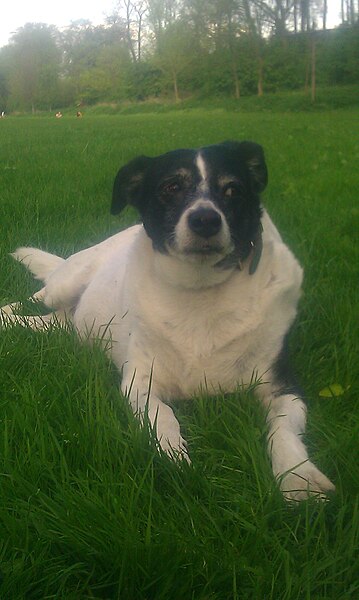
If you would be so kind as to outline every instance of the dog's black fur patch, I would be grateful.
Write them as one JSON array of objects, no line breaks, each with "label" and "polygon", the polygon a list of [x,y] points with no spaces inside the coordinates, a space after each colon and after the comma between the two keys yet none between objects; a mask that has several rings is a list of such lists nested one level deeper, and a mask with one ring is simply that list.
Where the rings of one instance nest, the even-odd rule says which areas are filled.
[{"label": "dog's black fur patch", "polygon": [[[262,147],[252,142],[224,142],[198,149],[183,149],[170,152],[153,158],[142,156],[135,159],[118,172],[114,184],[111,210],[112,214],[118,214],[127,203],[135,206],[139,211],[145,228],[156,250],[165,253],[173,238],[175,227],[185,209],[200,198],[209,200],[224,213],[229,226],[234,247],[232,262],[245,259],[252,250],[251,242],[256,238],[260,225],[261,212],[259,194],[267,185],[267,170]],[[208,185],[205,193],[200,189],[201,177],[195,161],[200,154],[208,171]]]},{"label": "dog's black fur patch", "polygon": [[277,358],[272,367],[274,387],[277,384],[276,396],[284,394],[292,394],[299,398],[304,397],[304,393],[297,381],[290,363],[289,346],[289,332],[284,338],[281,350]]}]

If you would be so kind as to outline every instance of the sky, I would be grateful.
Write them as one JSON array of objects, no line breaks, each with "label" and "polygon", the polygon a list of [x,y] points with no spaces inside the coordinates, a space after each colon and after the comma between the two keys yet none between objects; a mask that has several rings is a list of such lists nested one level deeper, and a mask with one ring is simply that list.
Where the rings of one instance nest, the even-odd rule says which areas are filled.
[{"label": "sky", "polygon": [[[52,0],[8,0],[4,5],[1,12],[0,23],[0,47],[7,44],[13,32],[28,22],[40,22],[55,25],[60,28],[70,24],[70,22],[79,19],[88,19],[94,24],[102,23],[106,14],[111,14],[113,8],[116,3],[115,0],[61,0],[57,3]],[[328,5],[329,9],[328,14],[328,28],[335,26],[339,22],[340,4],[340,0],[329,0]]]},{"label": "sky", "polygon": [[98,24],[104,22],[105,14],[111,14],[113,8],[116,3],[115,0],[59,0],[59,2],[52,0],[8,0],[4,5],[1,11],[0,22],[0,47],[6,45],[13,32],[28,22],[38,22],[55,25],[59,27],[65,26],[78,19],[88,19],[94,24]]}]

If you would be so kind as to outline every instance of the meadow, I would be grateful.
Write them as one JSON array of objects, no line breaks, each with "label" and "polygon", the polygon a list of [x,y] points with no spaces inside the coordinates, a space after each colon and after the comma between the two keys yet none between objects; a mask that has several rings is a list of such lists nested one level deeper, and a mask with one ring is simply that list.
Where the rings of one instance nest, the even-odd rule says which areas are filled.
[{"label": "meadow", "polygon": [[16,327],[0,331],[0,597],[5,599],[208,600],[351,600],[359,597],[359,394],[358,321],[359,139],[354,133],[359,110],[350,108],[312,113],[248,112],[225,110],[219,107],[154,114],[96,115],[53,117],[9,117],[0,121],[0,304],[25,298],[39,287],[8,254],[19,245],[34,245],[64,256],[94,243],[137,220],[134,211],[128,208],[120,218],[110,216],[109,209],[113,179],[119,167],[138,154],[155,155],[174,148],[198,146],[228,139],[251,139],[264,145],[269,169],[269,185],[262,199],[283,235],[305,268],[304,294],[289,345],[296,373],[305,391],[309,408],[307,438],[311,456],[336,485],[336,493],[327,503],[304,502],[296,506],[285,504],[274,482],[265,449],[266,432],[263,413],[250,392],[239,391],[228,397],[200,396],[175,408],[189,446],[192,464],[176,464],[158,453],[148,431],[141,430],[118,391],[119,375],[97,346],[82,346],[72,332],[54,330],[46,334]]}]

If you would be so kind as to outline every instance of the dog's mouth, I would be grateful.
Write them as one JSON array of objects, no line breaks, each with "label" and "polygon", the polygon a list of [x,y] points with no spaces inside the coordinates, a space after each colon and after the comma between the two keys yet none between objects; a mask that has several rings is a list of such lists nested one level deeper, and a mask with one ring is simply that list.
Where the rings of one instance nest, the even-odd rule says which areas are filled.
[{"label": "dog's mouth", "polygon": [[195,244],[187,246],[182,249],[182,253],[186,255],[199,255],[204,256],[209,255],[220,254],[222,255],[226,252],[223,246],[219,244],[203,243],[201,244]]},{"label": "dog's mouth", "polygon": [[211,241],[207,240],[192,240],[182,245],[175,242],[167,245],[167,249],[170,255],[175,256],[182,260],[206,262],[209,262],[214,264],[228,256],[233,251],[233,247],[231,244],[228,248],[226,245],[214,240]]}]

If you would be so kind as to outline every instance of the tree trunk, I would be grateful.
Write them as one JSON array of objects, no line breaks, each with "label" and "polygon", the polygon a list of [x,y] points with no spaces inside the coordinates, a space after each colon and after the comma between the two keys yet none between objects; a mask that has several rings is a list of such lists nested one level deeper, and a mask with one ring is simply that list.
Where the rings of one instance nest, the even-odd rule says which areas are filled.
[{"label": "tree trunk", "polygon": [[314,104],[316,97],[316,43],[313,35],[311,43],[311,100]]},{"label": "tree trunk", "polygon": [[263,96],[264,67],[264,62],[261,50],[261,43],[262,39],[260,35],[257,34],[257,30],[256,25],[251,13],[250,9],[250,5],[248,0],[243,0],[243,4],[245,13],[245,17],[247,25],[248,25],[251,42],[253,46],[253,50],[257,60],[258,68],[258,77],[257,86],[258,96]]},{"label": "tree trunk", "polygon": [[133,43],[131,35],[131,13],[132,9],[131,0],[126,0],[124,3],[126,10],[126,35],[128,47],[134,63],[136,62],[136,54],[133,45]]},{"label": "tree trunk", "polygon": [[233,78],[235,94],[235,98],[238,99],[240,98],[240,84],[238,75],[235,55],[235,51],[233,43],[232,19],[232,14],[228,12],[227,16],[228,20],[228,28],[227,26],[228,34],[228,47],[230,55],[231,66]]},{"label": "tree trunk", "polygon": [[308,95],[309,91],[310,70],[310,59],[309,48],[307,48],[306,51],[306,62],[305,77],[305,81],[304,90],[306,95]]},{"label": "tree trunk", "polygon": [[257,84],[258,96],[263,96],[263,88],[264,62],[262,57],[258,55],[258,82]]},{"label": "tree trunk", "polygon": [[301,30],[302,32],[309,31],[310,29],[310,13],[309,0],[302,0],[300,1],[301,21]]},{"label": "tree trunk", "polygon": [[142,50],[141,46],[142,38],[141,39],[142,33],[142,15],[140,15],[139,18],[137,36],[137,59],[140,63],[141,59],[141,50]]},{"label": "tree trunk", "polygon": [[235,98],[238,99],[240,98],[240,84],[237,71],[236,66],[233,62],[232,65],[232,69],[234,84],[235,94]]},{"label": "tree trunk", "polygon": [[326,30],[327,14],[328,7],[327,2],[327,0],[324,0],[323,5],[323,30]]},{"label": "tree trunk", "polygon": [[354,0],[350,0],[350,24],[353,25],[355,24],[355,15]]},{"label": "tree trunk", "polygon": [[293,5],[293,9],[294,27],[294,32],[297,33],[298,31],[298,10],[297,1],[294,1]]},{"label": "tree trunk", "polygon": [[180,102],[180,98],[178,88],[177,73],[173,72],[173,85],[175,98],[175,102],[178,103]]}]

